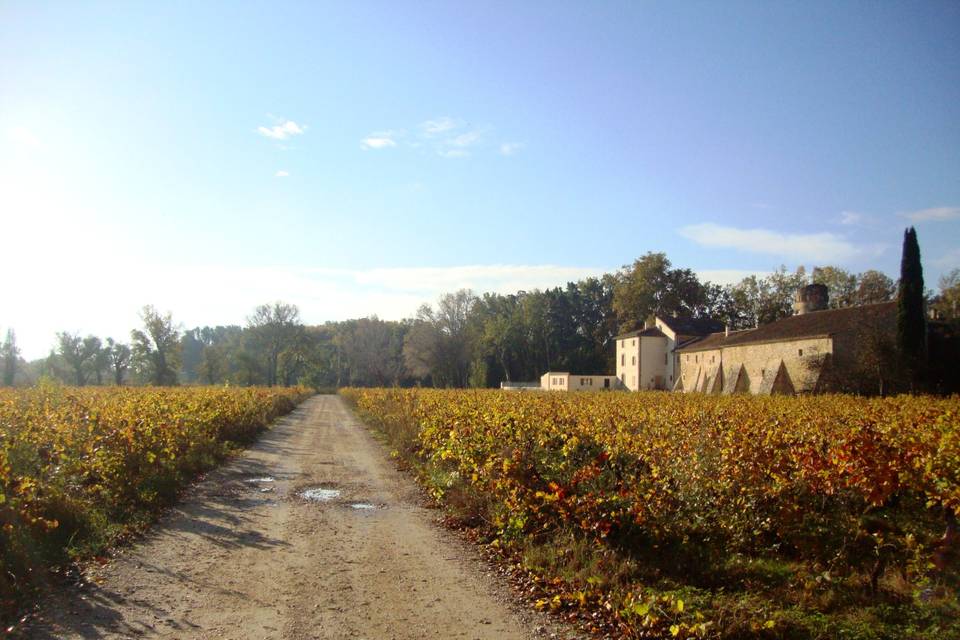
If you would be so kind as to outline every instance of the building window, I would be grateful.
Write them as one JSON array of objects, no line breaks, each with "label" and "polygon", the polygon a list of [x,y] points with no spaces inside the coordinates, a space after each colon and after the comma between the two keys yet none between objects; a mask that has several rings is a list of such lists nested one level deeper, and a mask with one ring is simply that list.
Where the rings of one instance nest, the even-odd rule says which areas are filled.
[{"label": "building window", "polygon": [[698,355],[695,355],[695,362],[698,362]]},{"label": "building window", "polygon": [[711,363],[714,363],[715,361],[715,356],[711,356]]},{"label": "building window", "polygon": [[798,352],[798,356],[802,357],[803,355],[803,349],[799,349]]},{"label": "building window", "polygon": [[669,377],[669,381],[672,382],[673,380],[673,378],[672,373]]},{"label": "building window", "polygon": [[626,382],[626,376],[624,372],[622,375],[621,373],[621,381],[625,386]]},{"label": "building window", "polygon": [[633,340],[632,341],[632,346],[636,346],[636,339],[635,339]]},{"label": "building window", "polygon": [[665,352],[664,357],[664,362],[666,366],[668,363],[668,356]]},{"label": "building window", "polygon": [[621,366],[624,366],[625,364],[625,354],[621,354]]},{"label": "building window", "polygon": [[636,358],[634,355],[632,358],[632,365],[636,365]]}]

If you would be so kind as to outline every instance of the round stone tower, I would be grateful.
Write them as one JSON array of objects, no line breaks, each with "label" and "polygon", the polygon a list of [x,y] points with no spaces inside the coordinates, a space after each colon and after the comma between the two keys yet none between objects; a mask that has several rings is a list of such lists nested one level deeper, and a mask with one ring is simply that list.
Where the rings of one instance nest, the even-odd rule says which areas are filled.
[{"label": "round stone tower", "polygon": [[828,289],[826,285],[820,284],[811,284],[801,288],[796,292],[795,301],[793,305],[796,315],[800,315],[811,312],[827,309],[828,305]]}]

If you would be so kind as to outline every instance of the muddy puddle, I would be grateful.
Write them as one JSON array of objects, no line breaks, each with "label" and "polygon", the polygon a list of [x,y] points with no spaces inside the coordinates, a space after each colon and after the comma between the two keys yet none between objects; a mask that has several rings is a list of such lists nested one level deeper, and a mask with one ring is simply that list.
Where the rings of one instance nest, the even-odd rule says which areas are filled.
[{"label": "muddy puddle", "polygon": [[307,500],[319,502],[328,502],[336,499],[342,494],[338,489],[320,488],[318,487],[304,490],[298,493],[299,496]]}]

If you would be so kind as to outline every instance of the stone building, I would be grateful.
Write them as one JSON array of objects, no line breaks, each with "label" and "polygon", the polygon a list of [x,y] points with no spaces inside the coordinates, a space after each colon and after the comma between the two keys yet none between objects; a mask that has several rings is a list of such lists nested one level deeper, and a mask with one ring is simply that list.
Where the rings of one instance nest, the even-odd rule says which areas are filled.
[{"label": "stone building", "polygon": [[896,302],[827,310],[827,289],[822,285],[811,285],[799,291],[794,305],[795,315],[753,329],[731,332],[718,332],[681,346],[678,350],[680,374],[674,387],[677,391],[712,393],[794,394],[831,390],[852,390],[874,383],[868,377],[882,376],[883,357],[893,343],[896,324]]},{"label": "stone building", "polygon": [[679,364],[677,350],[681,347],[723,329],[722,323],[709,319],[680,318],[665,316],[654,316],[645,323],[644,329],[616,336],[616,375],[622,386],[633,391],[644,389],[672,389],[678,376]]}]

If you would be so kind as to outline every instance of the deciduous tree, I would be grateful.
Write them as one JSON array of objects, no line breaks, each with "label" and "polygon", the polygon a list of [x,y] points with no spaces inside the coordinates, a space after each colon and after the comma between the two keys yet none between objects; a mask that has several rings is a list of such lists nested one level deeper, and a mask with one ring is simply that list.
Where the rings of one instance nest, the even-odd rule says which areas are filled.
[{"label": "deciduous tree", "polygon": [[262,351],[267,385],[272,386],[278,382],[280,356],[283,351],[293,346],[303,329],[299,316],[299,310],[296,305],[279,302],[272,304],[259,305],[248,319],[248,327],[254,339],[253,343]]},{"label": "deciduous tree", "polygon": [[161,315],[153,306],[149,305],[142,308],[141,317],[144,326],[142,330],[131,331],[132,343],[132,357],[142,375],[154,385],[167,386],[178,384],[177,374],[180,363],[179,329],[173,322],[171,313]]},{"label": "deciduous tree", "polygon": [[14,384],[18,367],[20,352],[17,346],[15,333],[13,329],[8,329],[4,341],[0,347],[0,359],[2,359],[2,381],[4,386],[11,386]]}]

